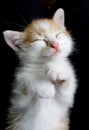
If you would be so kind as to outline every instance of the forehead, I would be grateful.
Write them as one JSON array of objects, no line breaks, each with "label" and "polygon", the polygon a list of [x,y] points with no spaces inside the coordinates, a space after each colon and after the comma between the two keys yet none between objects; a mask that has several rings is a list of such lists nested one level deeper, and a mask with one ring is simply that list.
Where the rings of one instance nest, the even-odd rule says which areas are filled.
[{"label": "forehead", "polygon": [[59,28],[59,27],[53,20],[49,19],[41,19],[43,20],[39,20],[34,23],[35,28],[40,30],[41,31],[45,31],[43,32],[48,31],[56,31],[61,28]]},{"label": "forehead", "polygon": [[61,30],[61,27],[56,24],[53,20],[49,19],[39,19],[41,20],[36,20],[31,23],[26,29],[29,30],[30,33],[30,29],[32,33],[32,31],[37,32],[41,32],[46,33],[50,31],[56,31]]},{"label": "forehead", "polygon": [[43,36],[44,38],[44,36],[51,37],[55,35],[55,33],[60,32],[58,31],[62,31],[61,27],[55,23],[52,19],[41,19],[39,20],[35,20],[25,28],[24,33],[24,41],[32,41],[37,38],[39,38],[39,36]]}]

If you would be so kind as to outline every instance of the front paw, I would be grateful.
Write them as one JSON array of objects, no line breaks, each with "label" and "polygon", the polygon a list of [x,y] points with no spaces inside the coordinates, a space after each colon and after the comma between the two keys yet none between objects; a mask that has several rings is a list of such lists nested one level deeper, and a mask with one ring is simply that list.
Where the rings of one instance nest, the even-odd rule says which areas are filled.
[{"label": "front paw", "polygon": [[64,70],[54,69],[53,68],[49,70],[48,73],[47,73],[50,78],[51,81],[52,79],[52,82],[55,86],[57,84],[61,86],[68,86],[70,81],[70,79],[69,72]]},{"label": "front paw", "polygon": [[49,85],[51,86],[47,85],[46,85],[40,89],[38,94],[40,98],[53,98],[55,96],[55,92],[54,85],[52,84]]},{"label": "front paw", "polygon": [[65,86],[65,87],[69,86],[70,80],[71,79],[68,79],[64,80],[56,80],[54,83],[55,85],[60,86]]}]

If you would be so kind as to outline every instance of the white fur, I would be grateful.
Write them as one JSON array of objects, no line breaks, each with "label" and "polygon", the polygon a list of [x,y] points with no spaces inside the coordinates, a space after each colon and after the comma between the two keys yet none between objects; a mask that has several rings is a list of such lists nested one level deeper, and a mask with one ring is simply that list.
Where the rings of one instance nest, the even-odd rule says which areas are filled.
[{"label": "white fur", "polygon": [[[12,104],[18,108],[24,108],[25,112],[24,116],[23,116],[21,121],[19,123],[17,122],[19,128],[23,130],[40,130],[38,129],[44,130],[55,129],[58,121],[63,117],[69,116],[66,114],[68,114],[69,108],[71,108],[73,104],[75,90],[76,88],[76,84],[74,72],[72,67],[69,62],[70,61],[66,61],[63,59],[64,60],[60,62],[60,61],[51,62],[45,65],[29,65],[23,68],[22,69],[20,73],[19,71],[17,75],[16,73],[17,83],[17,85],[15,85],[15,89],[13,91],[16,95],[20,94],[19,98],[18,96],[14,99],[12,99]],[[55,85],[51,83],[51,79],[56,80],[56,78],[62,79],[69,80],[69,85],[67,86],[53,86]],[[26,87],[27,85],[28,95],[24,96],[21,92],[21,88],[24,82]],[[59,128],[63,127],[62,124],[59,124]],[[17,82],[21,82],[21,86],[20,83]],[[50,78],[50,82],[49,80]]]},{"label": "white fur", "polygon": [[[58,122],[62,119],[60,118],[67,117],[68,119],[68,112],[71,107],[72,107],[74,100],[74,96],[76,89],[77,85],[76,84],[76,79],[74,70],[72,66],[67,57],[72,52],[73,46],[73,42],[71,38],[72,37],[68,37],[63,33],[57,37],[54,36],[59,32],[50,31],[52,32],[48,31],[47,32],[47,35],[48,41],[54,41],[58,44],[60,51],[61,52],[55,53],[55,49],[50,47],[47,49],[43,49],[47,46],[46,45],[45,41],[39,40],[38,42],[38,40],[31,44],[31,42],[29,47],[24,48],[22,49],[24,50],[19,52],[19,57],[21,61],[22,65],[18,70],[15,75],[15,83],[12,92],[12,93],[16,96],[11,99],[11,105],[24,111],[21,112],[23,113],[21,119],[15,123],[16,130],[60,130],[65,127],[61,122]],[[36,24],[36,27],[44,28],[48,30],[49,26],[49,24],[48,24],[43,23],[38,26]],[[23,94],[21,90],[22,90],[23,86],[25,86],[27,91],[27,94]],[[58,81],[62,81],[63,80],[67,81],[67,83],[60,84]],[[61,20],[62,25],[64,23],[62,19]],[[63,13],[62,9],[60,13],[62,13],[63,15]],[[44,37],[40,37],[41,40]],[[54,21],[55,19],[57,17],[54,17]],[[6,30],[6,32],[4,34],[8,32]]]}]

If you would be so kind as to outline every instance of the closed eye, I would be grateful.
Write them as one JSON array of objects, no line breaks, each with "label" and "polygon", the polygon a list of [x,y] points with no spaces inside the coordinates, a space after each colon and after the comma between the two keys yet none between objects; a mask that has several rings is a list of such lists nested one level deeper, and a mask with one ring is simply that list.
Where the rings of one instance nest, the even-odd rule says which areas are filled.
[{"label": "closed eye", "polygon": [[36,39],[31,42],[41,41],[48,42],[44,39]]},{"label": "closed eye", "polygon": [[60,33],[56,34],[56,38],[58,38],[62,33],[63,32],[58,32]]}]

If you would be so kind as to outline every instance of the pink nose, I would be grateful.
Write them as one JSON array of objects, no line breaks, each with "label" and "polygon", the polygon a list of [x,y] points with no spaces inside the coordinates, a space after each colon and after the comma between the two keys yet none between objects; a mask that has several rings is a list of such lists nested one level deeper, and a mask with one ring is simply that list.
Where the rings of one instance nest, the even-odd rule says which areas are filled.
[{"label": "pink nose", "polygon": [[52,45],[51,43],[51,47],[55,49],[57,51],[59,51],[59,47],[57,43],[53,43]]}]

